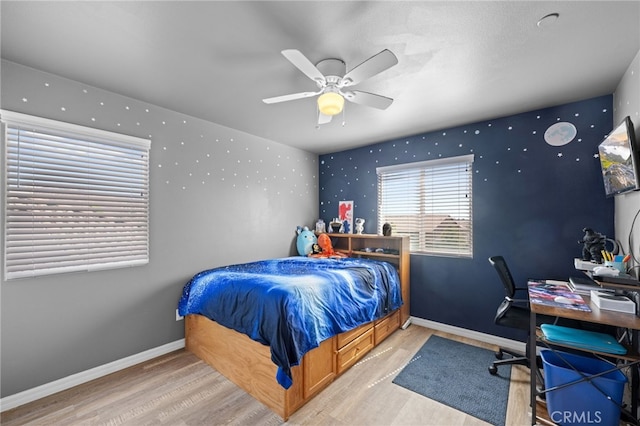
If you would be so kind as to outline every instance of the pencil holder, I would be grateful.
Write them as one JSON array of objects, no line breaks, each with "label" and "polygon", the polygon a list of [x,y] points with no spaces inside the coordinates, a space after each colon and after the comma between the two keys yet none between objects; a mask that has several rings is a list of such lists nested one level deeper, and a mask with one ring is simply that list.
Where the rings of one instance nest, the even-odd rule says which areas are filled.
[{"label": "pencil holder", "polygon": [[612,267],[616,269],[622,273],[626,273],[626,266],[624,262],[606,261],[604,263],[605,266]]}]

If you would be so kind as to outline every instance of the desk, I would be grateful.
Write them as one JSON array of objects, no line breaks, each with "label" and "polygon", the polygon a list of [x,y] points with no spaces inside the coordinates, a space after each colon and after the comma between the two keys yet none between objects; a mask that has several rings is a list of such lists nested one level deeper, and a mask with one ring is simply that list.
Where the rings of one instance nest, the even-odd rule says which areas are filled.
[{"label": "desk", "polygon": [[[590,300],[589,296],[582,296],[591,309],[591,312],[580,311],[571,309],[554,307],[538,304],[530,303],[530,332],[529,336],[530,358],[531,401],[532,419],[532,426],[537,422],[536,407],[536,378],[535,369],[537,364],[536,359],[537,334],[536,315],[541,314],[556,317],[571,319],[599,324],[603,324],[633,330],[640,330],[640,318],[635,315],[605,310],[601,310],[594,304]],[[631,351],[626,355],[599,354],[615,358],[636,361],[640,361],[640,357],[635,351]],[[634,406],[632,410],[634,416],[638,416],[635,409],[635,404],[637,400],[637,386],[632,385],[632,401]]]}]

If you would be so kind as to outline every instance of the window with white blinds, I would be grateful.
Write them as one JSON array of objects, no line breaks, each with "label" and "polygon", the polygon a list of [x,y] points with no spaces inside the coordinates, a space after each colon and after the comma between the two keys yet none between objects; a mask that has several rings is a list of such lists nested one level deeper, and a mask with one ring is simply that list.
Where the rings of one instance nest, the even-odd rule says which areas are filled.
[{"label": "window with white blinds", "polygon": [[410,237],[411,254],[429,254],[459,257],[473,257],[472,202],[472,173],[473,155],[462,156],[377,168],[378,184],[378,225],[380,234],[384,223],[391,224],[393,235]]},{"label": "window with white blinds", "polygon": [[4,150],[4,267],[5,279],[28,277],[67,272],[95,270],[146,264],[149,259],[149,140],[59,122],[7,111],[0,111]]}]

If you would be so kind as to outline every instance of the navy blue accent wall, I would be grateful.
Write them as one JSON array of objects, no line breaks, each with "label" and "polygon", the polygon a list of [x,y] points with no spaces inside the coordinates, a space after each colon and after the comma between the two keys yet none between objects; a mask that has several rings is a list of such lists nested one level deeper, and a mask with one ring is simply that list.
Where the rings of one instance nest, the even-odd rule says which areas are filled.
[{"label": "navy blue accent wall", "polygon": [[[577,273],[573,267],[573,259],[581,255],[582,228],[589,227],[608,236],[614,236],[614,202],[605,197],[596,147],[613,127],[612,96],[604,96],[579,102],[380,143],[352,150],[323,155],[319,157],[320,213],[326,223],[337,216],[338,201],[354,200],[354,217],[365,218],[365,233],[377,233],[376,205],[377,199],[376,167],[469,154],[475,154],[473,169],[473,259],[463,259],[411,254],[411,316],[509,338],[521,338],[522,334],[493,325],[493,317],[504,292],[495,272],[486,259],[492,255],[504,255],[517,282],[525,286],[528,278],[548,278],[565,280]],[[559,122],[570,122],[577,128],[577,136],[565,145],[550,145],[543,136],[549,127]]]}]

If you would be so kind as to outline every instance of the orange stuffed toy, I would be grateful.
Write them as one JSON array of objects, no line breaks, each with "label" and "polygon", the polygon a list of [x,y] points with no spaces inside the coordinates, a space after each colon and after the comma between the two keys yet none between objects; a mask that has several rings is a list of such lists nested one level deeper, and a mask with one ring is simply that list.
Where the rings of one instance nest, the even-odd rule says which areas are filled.
[{"label": "orange stuffed toy", "polygon": [[335,251],[332,246],[331,240],[328,234],[322,232],[317,238],[317,243],[321,250],[321,253],[313,253],[308,256],[314,257],[333,258],[344,258],[348,256],[343,253]]}]

